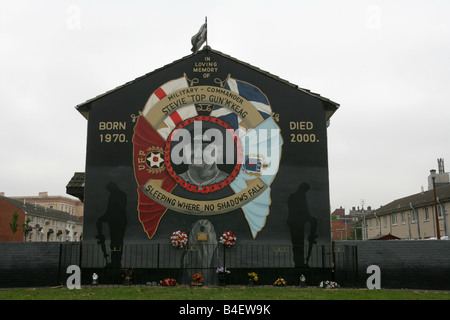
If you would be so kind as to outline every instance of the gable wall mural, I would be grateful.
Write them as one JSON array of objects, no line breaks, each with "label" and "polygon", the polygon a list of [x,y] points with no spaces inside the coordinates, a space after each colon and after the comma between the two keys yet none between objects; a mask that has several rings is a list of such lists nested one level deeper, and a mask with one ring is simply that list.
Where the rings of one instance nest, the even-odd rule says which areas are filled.
[{"label": "gable wall mural", "polygon": [[[78,111],[88,114],[88,134],[85,182],[84,243],[110,248],[119,248],[127,244],[170,244],[170,239],[175,231],[185,232],[191,244],[197,242],[213,247],[219,246],[222,233],[230,231],[236,238],[236,246],[262,245],[310,247],[330,244],[330,219],[327,147],[327,111],[337,108],[336,104],[303,91],[288,83],[269,74],[208,48],[184,58],[119,88],[79,106]],[[307,264],[311,251],[301,249],[289,256],[293,267]]]}]

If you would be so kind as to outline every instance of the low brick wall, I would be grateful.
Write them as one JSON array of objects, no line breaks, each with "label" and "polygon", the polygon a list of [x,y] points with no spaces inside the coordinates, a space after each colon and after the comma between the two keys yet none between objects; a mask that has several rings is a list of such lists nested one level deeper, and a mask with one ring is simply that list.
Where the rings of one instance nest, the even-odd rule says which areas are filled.
[{"label": "low brick wall", "polygon": [[[381,288],[394,288],[450,290],[450,241],[426,240],[393,240],[391,241],[335,241],[336,262],[334,275],[336,281],[341,284],[365,288],[367,279],[372,274],[367,274],[367,268],[371,265],[379,265],[381,272]],[[67,278],[66,269],[69,264],[79,264],[80,248],[79,243],[67,243],[45,242],[39,243],[25,242],[0,242],[0,288],[21,287],[34,287],[64,285]]]},{"label": "low brick wall", "polygon": [[[366,281],[371,274],[366,273],[367,269],[370,265],[376,265],[380,267],[381,275],[381,288],[396,288],[450,290],[450,241],[444,240],[397,240],[381,241],[372,240],[368,241],[335,241],[335,250],[344,250],[356,246],[357,266],[357,281],[358,287],[366,287]],[[336,265],[337,270],[343,266]]]},{"label": "low brick wall", "polygon": [[60,253],[61,246],[70,245],[66,243],[48,242],[0,242],[0,288],[55,286],[61,284],[59,280],[60,264],[61,260]]}]

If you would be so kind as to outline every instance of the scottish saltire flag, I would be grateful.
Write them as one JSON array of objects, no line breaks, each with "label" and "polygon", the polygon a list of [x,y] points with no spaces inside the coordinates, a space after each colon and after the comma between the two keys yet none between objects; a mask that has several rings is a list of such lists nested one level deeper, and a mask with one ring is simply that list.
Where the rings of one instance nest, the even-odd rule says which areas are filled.
[{"label": "scottish saltire flag", "polygon": [[[224,88],[229,90],[241,96],[250,102],[259,112],[264,119],[267,119],[272,113],[270,105],[268,100],[266,96],[256,87],[248,83],[231,78],[225,84]],[[242,125],[242,119],[232,111],[226,108],[219,106],[215,106],[211,114],[213,116],[221,119],[226,122],[235,130],[239,130],[240,133],[245,132],[245,129]]]},{"label": "scottish saltire flag", "polygon": [[[178,109],[170,114],[161,125],[157,130],[163,139],[166,140],[169,135],[178,124],[186,119],[191,118],[197,116],[197,112],[194,104],[189,104]],[[189,87],[187,79],[184,77],[167,82],[164,84],[153,93],[148,100],[146,104],[142,113],[145,117],[148,112],[155,104],[168,95],[178,90],[187,88]]]},{"label": "scottish saltire flag", "polygon": [[205,23],[201,26],[199,30],[191,39],[192,49],[190,50],[194,53],[196,53],[198,51],[202,44],[206,42],[207,36],[207,23],[205,20]]},{"label": "scottish saltire flag", "polygon": [[272,111],[268,100],[266,96],[256,87],[248,83],[234,79],[230,78],[226,83],[225,88],[240,95],[253,104],[265,119],[270,116]]}]

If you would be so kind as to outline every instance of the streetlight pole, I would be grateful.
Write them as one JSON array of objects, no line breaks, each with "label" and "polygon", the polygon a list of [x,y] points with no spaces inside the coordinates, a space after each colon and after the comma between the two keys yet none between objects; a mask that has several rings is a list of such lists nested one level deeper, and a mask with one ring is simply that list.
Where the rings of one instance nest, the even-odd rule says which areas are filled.
[{"label": "streetlight pole", "polygon": [[345,240],[347,240],[348,233],[348,229],[347,222],[349,220],[354,220],[351,218],[340,218],[340,220],[344,220],[345,226]]},{"label": "streetlight pole", "polygon": [[342,240],[342,231],[346,230],[344,229],[336,229],[336,231],[340,231],[340,240]]},{"label": "streetlight pole", "polygon": [[376,213],[374,213],[374,215],[378,223],[379,227],[379,234],[381,237],[381,223],[380,219]]},{"label": "streetlight pole", "polygon": [[363,219],[362,234],[362,240],[366,240],[367,236],[366,219],[365,220],[366,213],[364,209],[361,209],[363,210],[359,213],[356,214],[361,215],[362,215]]},{"label": "streetlight pole", "polygon": [[437,170],[432,169],[430,172],[433,184],[434,196],[435,210],[435,214],[436,232],[436,236],[439,241],[440,239],[440,231],[438,215],[437,206],[436,185],[435,187],[436,171]]}]

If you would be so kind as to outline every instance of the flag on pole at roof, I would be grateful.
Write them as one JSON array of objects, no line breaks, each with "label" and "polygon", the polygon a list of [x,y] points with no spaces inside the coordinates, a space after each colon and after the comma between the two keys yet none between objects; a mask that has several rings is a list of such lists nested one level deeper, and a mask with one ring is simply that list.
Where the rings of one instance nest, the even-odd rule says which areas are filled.
[{"label": "flag on pole at roof", "polygon": [[207,41],[207,19],[205,16],[205,23],[201,26],[199,30],[191,39],[192,47],[191,51],[194,53],[198,53],[197,52],[202,45]]}]

